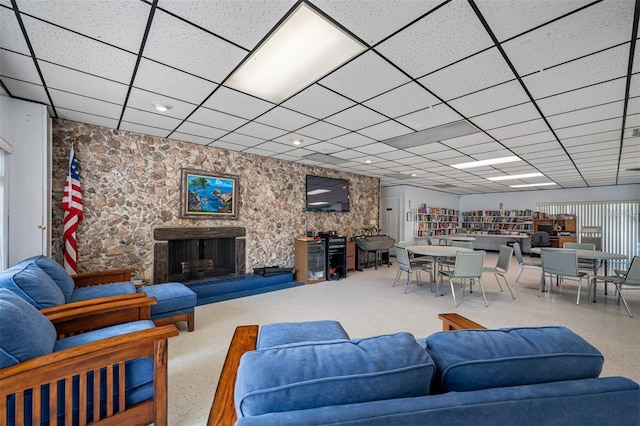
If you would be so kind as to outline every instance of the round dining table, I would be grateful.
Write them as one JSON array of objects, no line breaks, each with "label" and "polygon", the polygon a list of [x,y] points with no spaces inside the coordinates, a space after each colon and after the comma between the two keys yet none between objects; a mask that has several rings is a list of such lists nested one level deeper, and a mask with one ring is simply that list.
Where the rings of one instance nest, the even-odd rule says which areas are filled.
[{"label": "round dining table", "polygon": [[[458,251],[467,252],[474,251],[471,249],[453,246],[431,245],[416,245],[414,246],[407,246],[406,249],[409,254],[418,254],[432,257],[438,265],[438,271],[442,270],[442,263],[444,258],[455,257]],[[438,281],[438,288],[436,292],[436,297],[438,294],[443,295],[442,282],[442,276],[438,273],[441,277]]]}]

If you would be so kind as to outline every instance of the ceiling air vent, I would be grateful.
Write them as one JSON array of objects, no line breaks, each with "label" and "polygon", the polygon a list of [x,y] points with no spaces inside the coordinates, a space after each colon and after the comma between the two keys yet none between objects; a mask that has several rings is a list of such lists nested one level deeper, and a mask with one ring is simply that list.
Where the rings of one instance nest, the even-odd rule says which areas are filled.
[{"label": "ceiling air vent", "polygon": [[640,137],[640,128],[637,128],[633,129],[632,133],[632,137]]}]

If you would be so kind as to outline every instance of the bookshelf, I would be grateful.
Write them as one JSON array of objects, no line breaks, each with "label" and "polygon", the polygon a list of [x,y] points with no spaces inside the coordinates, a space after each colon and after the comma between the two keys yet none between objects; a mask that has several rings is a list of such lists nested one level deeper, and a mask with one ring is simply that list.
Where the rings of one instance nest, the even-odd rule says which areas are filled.
[{"label": "bookshelf", "polygon": [[427,235],[431,236],[450,235],[459,233],[462,230],[459,218],[459,211],[457,210],[439,207],[429,207],[424,204],[419,207],[414,215],[414,237],[419,238]]},{"label": "bookshelf", "polygon": [[462,228],[464,233],[481,232],[511,233],[513,232],[529,234],[533,232],[533,224],[534,214],[533,210],[527,209],[523,210],[486,210],[468,211],[462,213]]}]

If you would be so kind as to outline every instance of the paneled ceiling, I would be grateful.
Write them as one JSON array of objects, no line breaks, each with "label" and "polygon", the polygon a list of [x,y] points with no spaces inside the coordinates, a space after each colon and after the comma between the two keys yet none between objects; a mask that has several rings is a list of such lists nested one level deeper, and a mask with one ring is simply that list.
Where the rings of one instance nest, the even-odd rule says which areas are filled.
[{"label": "paneled ceiling", "polygon": [[[315,0],[308,3],[366,46],[364,52],[277,105],[224,86],[232,73],[300,2],[290,0],[255,1],[175,0],[50,0],[44,1],[0,0],[0,94],[48,105],[50,116],[380,178],[383,186],[408,185],[457,194],[591,187],[640,183],[640,55],[637,41],[640,0],[404,0]],[[451,168],[451,164],[516,155],[522,161],[462,170]],[[451,136],[440,126],[462,121],[472,124],[479,131],[463,136]],[[489,182],[488,177],[540,172],[542,177]],[[508,185],[553,182],[555,186],[512,188]],[[158,101],[173,106],[166,113],[157,112],[152,104]]]}]

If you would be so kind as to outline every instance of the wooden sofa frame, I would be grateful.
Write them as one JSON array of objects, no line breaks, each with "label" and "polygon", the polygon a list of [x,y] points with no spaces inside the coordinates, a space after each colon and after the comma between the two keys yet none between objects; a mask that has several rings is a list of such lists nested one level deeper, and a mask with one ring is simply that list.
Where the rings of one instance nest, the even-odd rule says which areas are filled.
[{"label": "wooden sofa frame", "polygon": [[[75,376],[79,378],[79,424],[84,426],[86,417],[87,373],[94,372],[94,416],[89,424],[112,425],[137,425],[153,423],[157,426],[167,425],[167,339],[180,334],[174,325],[166,325],[104,339],[51,353],[0,369],[0,426],[4,426],[7,418],[7,403],[9,395],[15,395],[16,424],[26,423],[17,413],[22,413],[25,402],[24,393],[30,390],[32,394],[32,424],[40,424],[40,402],[45,396],[40,386],[49,384],[49,400],[54,402],[49,408],[51,425],[57,423],[53,419],[57,412],[57,382],[65,382],[66,413],[72,411],[71,382]],[[64,309],[50,308],[41,311],[52,321],[59,336],[74,335],[101,326],[117,324],[149,318],[151,305],[157,301],[142,295],[113,296],[108,302],[95,304],[87,303],[81,306],[74,304],[65,305]],[[153,398],[125,408],[125,362],[142,357],[153,358],[154,392]],[[107,398],[106,417],[99,418],[100,385],[97,372],[105,368],[107,372],[106,387],[108,395],[114,392],[113,370],[115,365],[119,365],[118,403],[117,410],[112,398]],[[71,424],[70,416],[65,416],[65,424]]]},{"label": "wooden sofa frame", "polygon": [[[237,419],[234,403],[234,389],[241,356],[246,352],[256,349],[259,325],[254,325],[237,326],[235,331],[223,365],[208,420],[207,426],[233,426]],[[448,331],[466,329],[484,329],[485,327],[456,313],[447,313],[437,315],[443,324],[443,331]]]}]

